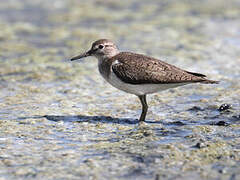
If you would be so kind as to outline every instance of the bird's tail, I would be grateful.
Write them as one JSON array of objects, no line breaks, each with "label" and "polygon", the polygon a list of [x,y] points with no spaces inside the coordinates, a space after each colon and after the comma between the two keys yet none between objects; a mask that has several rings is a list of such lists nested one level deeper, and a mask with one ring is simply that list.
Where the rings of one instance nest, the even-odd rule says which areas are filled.
[{"label": "bird's tail", "polygon": [[220,81],[209,80],[207,79],[202,81],[199,83],[208,84],[219,84]]}]

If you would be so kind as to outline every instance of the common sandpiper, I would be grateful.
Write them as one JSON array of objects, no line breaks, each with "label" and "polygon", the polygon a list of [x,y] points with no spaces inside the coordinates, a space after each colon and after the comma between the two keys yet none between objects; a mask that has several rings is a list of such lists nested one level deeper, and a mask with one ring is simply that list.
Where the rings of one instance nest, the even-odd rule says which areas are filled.
[{"label": "common sandpiper", "polygon": [[148,109],[148,107],[146,99],[146,95],[173,88],[193,83],[216,84],[219,82],[207,79],[205,75],[198,73],[186,71],[162,61],[145,55],[128,52],[120,52],[114,42],[110,40],[106,39],[101,39],[94,42],[90,50],[72,58],[71,57],[71,61],[83,58],[84,57],[93,56],[98,59],[98,68],[100,73],[105,80],[113,86],[125,92],[136,95],[139,98],[142,105],[142,112],[139,121],[145,121],[146,116]]}]

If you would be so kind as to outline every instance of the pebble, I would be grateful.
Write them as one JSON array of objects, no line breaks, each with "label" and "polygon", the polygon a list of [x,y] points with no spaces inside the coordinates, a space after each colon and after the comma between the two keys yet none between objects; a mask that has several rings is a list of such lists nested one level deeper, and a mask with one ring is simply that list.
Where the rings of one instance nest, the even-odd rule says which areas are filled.
[{"label": "pebble", "polygon": [[224,126],[229,126],[229,123],[228,123],[224,121],[219,121],[214,123],[211,125]]},{"label": "pebble", "polygon": [[232,105],[231,104],[227,104],[225,103],[221,105],[218,109],[218,111],[222,112],[228,110],[232,108]]}]

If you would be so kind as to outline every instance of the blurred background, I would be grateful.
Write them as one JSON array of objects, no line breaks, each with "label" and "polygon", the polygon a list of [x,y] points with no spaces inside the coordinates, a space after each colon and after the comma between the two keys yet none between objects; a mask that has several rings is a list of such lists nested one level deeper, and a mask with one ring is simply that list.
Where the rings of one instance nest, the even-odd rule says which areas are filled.
[{"label": "blurred background", "polygon": [[[155,179],[159,178],[170,179],[229,179],[234,180],[239,178],[239,152],[240,136],[239,125],[240,115],[239,111],[240,77],[240,0],[201,0],[197,1],[185,0],[147,0],[123,0],[119,1],[111,0],[79,0],[7,0],[0,3],[0,149],[0,179],[80,179]],[[206,74],[210,79],[222,81],[219,85],[192,85],[148,96],[150,109],[148,116],[149,124],[143,128],[137,127],[136,120],[140,113],[140,105],[137,98],[119,91],[107,84],[100,76],[97,69],[97,61],[92,56],[81,61],[69,62],[70,58],[90,48],[92,42],[102,38],[112,39],[121,50],[145,54],[158,58],[187,70]],[[227,112],[219,112],[218,108],[223,104],[228,104]]]}]

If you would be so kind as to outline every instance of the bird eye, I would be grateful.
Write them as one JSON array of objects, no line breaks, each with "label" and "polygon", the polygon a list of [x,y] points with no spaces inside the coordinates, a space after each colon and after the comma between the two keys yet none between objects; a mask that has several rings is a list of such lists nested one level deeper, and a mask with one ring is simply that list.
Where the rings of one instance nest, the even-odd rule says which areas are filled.
[{"label": "bird eye", "polygon": [[99,45],[98,47],[99,49],[103,49],[104,47],[104,45]]}]

